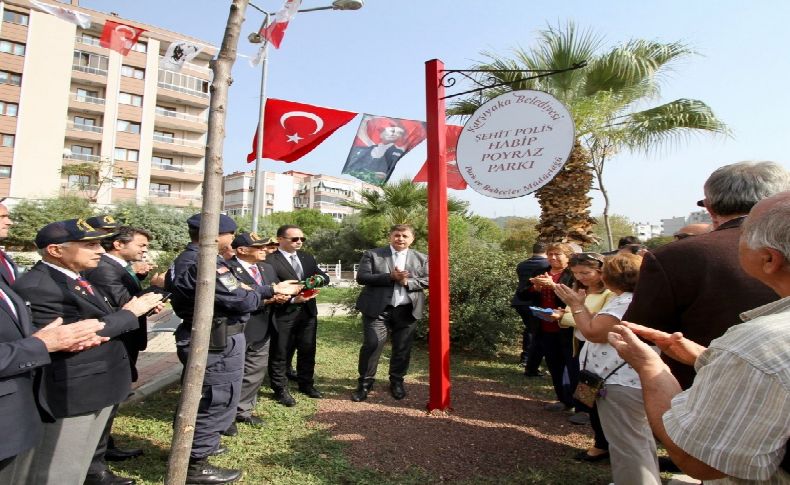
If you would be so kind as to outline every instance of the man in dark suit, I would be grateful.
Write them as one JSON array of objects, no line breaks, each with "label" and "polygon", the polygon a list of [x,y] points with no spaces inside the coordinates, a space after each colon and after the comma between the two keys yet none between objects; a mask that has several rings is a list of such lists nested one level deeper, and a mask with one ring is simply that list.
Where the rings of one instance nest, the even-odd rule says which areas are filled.
[{"label": "man in dark suit", "polygon": [[[738,321],[740,313],[777,299],[775,293],[762,283],[744,272],[738,261],[738,246],[743,218],[759,200],[790,189],[790,174],[778,164],[771,162],[742,162],[722,167],[713,172],[704,185],[705,200],[699,201],[710,213],[715,228],[712,232],[677,241],[647,253],[643,258],[639,279],[632,302],[623,319],[667,332],[682,332],[685,337],[703,346],[708,346],[712,340],[723,335],[728,328]],[[685,390],[692,384],[695,373],[693,368],[666,357],[665,361]]]},{"label": "man in dark suit", "polygon": [[[104,340],[95,333],[103,328],[104,324],[94,319],[63,326],[60,318],[35,333],[25,301],[10,288],[8,281],[16,277],[17,271],[11,259],[0,262],[0,335],[0,434],[3,438],[0,442],[0,483],[8,484],[19,483],[24,479],[32,454],[32,450],[39,438],[41,430],[41,421],[34,395],[34,375],[37,369],[50,363],[50,352],[64,352],[75,351],[99,344]],[[0,239],[7,237],[9,228],[12,224],[7,207],[0,203]]]},{"label": "man in dark suit", "polygon": [[414,240],[414,231],[411,225],[399,224],[391,227],[389,235],[390,246],[366,251],[361,258],[356,279],[364,287],[357,300],[356,307],[362,313],[363,329],[363,344],[360,350],[358,369],[358,386],[352,395],[352,401],[359,402],[365,400],[374,382],[379,359],[389,332],[392,340],[392,353],[389,366],[390,392],[395,399],[400,400],[406,396],[403,380],[408,370],[413,339],[417,320],[422,317],[425,304],[424,289],[428,287],[428,264],[426,255],[409,249]]},{"label": "man in dark suit", "polygon": [[[317,307],[314,294],[310,296],[302,294],[294,296],[287,304],[276,306],[273,310],[273,330],[269,373],[274,399],[282,405],[290,407],[296,404],[288,389],[288,379],[286,375],[289,344],[294,341],[297,351],[297,380],[300,392],[312,398],[321,398],[323,394],[314,387],[314,374],[316,347],[317,319]],[[277,231],[279,249],[267,257],[267,263],[271,264],[280,280],[297,280],[302,281],[317,275],[329,283],[329,276],[319,268],[313,256],[300,250],[306,239],[301,229],[293,225],[283,225]]]},{"label": "man in dark suit", "polygon": [[[244,330],[246,345],[243,377],[240,397],[236,413],[236,421],[256,426],[262,425],[263,421],[260,417],[253,415],[257,400],[258,391],[267,373],[269,360],[271,311],[272,305],[276,303],[284,303],[290,300],[289,295],[276,295],[262,301],[263,305],[251,313]],[[240,282],[252,287],[280,282],[273,267],[264,262],[267,256],[266,245],[268,241],[259,237],[256,233],[241,233],[231,242],[236,255],[226,262]]]},{"label": "man in dark suit", "polygon": [[[142,291],[142,287],[131,264],[141,260],[152,236],[147,231],[127,226],[118,226],[116,232],[101,241],[102,246],[106,252],[102,256],[96,268],[86,271],[85,276],[87,280],[104,294],[112,307],[117,310]],[[118,461],[142,455],[142,449],[120,449],[115,447],[113,438],[110,434],[113,421],[118,409],[117,405],[113,410],[100,440],[89,470],[85,485],[123,484],[121,478],[115,476],[107,466],[105,460]],[[131,366],[132,382],[137,380],[136,362],[140,351],[145,350],[147,343],[147,316],[139,316],[139,327],[118,337],[125,345]]]},{"label": "man in dark suit", "polygon": [[539,365],[543,358],[542,349],[536,340],[536,330],[541,321],[530,312],[529,306],[539,306],[540,294],[527,290],[531,285],[530,278],[540,275],[548,271],[550,266],[546,257],[546,243],[537,242],[533,245],[531,258],[519,263],[516,268],[518,279],[518,285],[511,304],[520,316],[524,324],[521,359],[520,365],[525,367],[525,376],[539,376]]},{"label": "man in dark suit", "polygon": [[151,294],[132,299],[117,311],[110,306],[102,293],[81,276],[80,272],[96,267],[103,251],[99,241],[107,235],[96,230],[82,220],[74,219],[47,224],[37,233],[35,241],[43,259],[17,280],[13,289],[29,303],[35,327],[43,327],[61,316],[65,326],[84,319],[100,319],[106,326],[97,334],[111,339],[96,347],[76,353],[51,353],[51,364],[43,369],[38,397],[41,408],[55,420],[44,424],[42,436],[35,448],[26,483],[30,485],[81,484],[85,479],[90,462],[113,406],[126,399],[131,387],[131,372],[125,347],[118,337],[139,327],[138,317],[153,309],[161,309],[161,295]]}]

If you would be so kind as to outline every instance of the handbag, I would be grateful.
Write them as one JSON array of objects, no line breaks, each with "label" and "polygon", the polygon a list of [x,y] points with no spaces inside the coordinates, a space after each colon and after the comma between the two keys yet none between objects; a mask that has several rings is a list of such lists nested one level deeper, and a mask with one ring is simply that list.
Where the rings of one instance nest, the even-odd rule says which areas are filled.
[{"label": "handbag", "polygon": [[605,381],[627,363],[625,362],[621,363],[606,376],[602,377],[586,369],[587,360],[589,353],[585,357],[585,359],[582,370],[580,370],[578,383],[573,395],[573,398],[579,401],[591,409],[595,404],[596,397],[603,397],[603,390]]}]

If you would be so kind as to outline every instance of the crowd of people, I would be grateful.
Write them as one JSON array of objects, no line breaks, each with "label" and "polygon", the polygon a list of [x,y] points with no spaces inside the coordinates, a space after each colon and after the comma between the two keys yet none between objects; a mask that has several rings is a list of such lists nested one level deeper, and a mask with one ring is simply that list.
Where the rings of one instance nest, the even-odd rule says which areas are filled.
[{"label": "crowd of people", "polygon": [[[512,304],[524,321],[522,364],[527,377],[540,377],[544,359],[557,401],[545,405],[548,412],[569,412],[571,423],[592,425],[595,444],[577,455],[580,461],[610,460],[614,485],[661,484],[657,440],[666,448],[672,465],[708,483],[790,483],[787,449],[790,425],[790,174],[772,162],[742,162],[717,169],[705,183],[702,204],[712,216],[712,227],[687,227],[676,233],[675,241],[652,251],[627,238],[610,254],[585,252],[566,243],[534,244],[533,256],[516,267],[519,282]],[[41,228],[34,239],[42,260],[22,275],[8,255],[0,251],[0,388],[0,484],[134,485],[135,480],[115,475],[105,462],[139,457],[143,450],[117,448],[111,434],[113,419],[137,378],[136,361],[147,342],[147,318],[162,310],[168,299],[181,322],[175,332],[177,355],[186,368],[189,359],[198,280],[198,250],[203,217],[198,213],[186,221],[191,241],[166,272],[157,274],[145,259],[152,236],[146,229],[121,225],[109,215],[53,222]],[[306,238],[300,226],[283,225],[272,238],[238,230],[234,220],[220,214],[210,343],[187,473],[187,484],[234,483],[243,472],[211,465],[209,457],[226,452],[219,438],[239,434],[236,422],[259,427],[264,421],[254,414],[259,390],[268,376],[274,401],[286,407],[296,405],[288,381],[294,381],[300,394],[316,400],[324,396],[315,383],[317,309],[315,288],[331,280],[303,248]],[[365,402],[375,382],[379,360],[388,337],[393,342],[388,372],[389,392],[396,401],[404,398],[416,323],[423,316],[428,278],[427,255],[411,249],[415,230],[405,223],[391,227],[386,246],[363,252],[356,279],[363,287],[356,304],[363,317],[357,386],[349,399]],[[12,223],[7,208],[0,203],[0,238],[6,237]],[[149,288],[140,283],[151,274]]]},{"label": "crowd of people", "polygon": [[[583,461],[610,460],[614,485],[661,484],[660,469],[680,470],[707,483],[790,484],[790,458],[787,453],[790,420],[790,262],[790,173],[773,162],[740,162],[714,170],[704,185],[704,198],[698,202],[711,215],[712,225],[691,224],[674,233],[675,241],[650,251],[634,240],[622,239],[617,250],[605,255],[580,251],[567,244],[535,244],[532,256],[516,267],[519,284],[511,304],[525,323],[521,362],[527,377],[541,377],[540,364],[544,357],[557,400],[544,408],[549,411],[576,411],[569,419],[574,424],[591,424],[595,444],[575,457]],[[656,438],[665,447],[671,460],[657,458]]]}]

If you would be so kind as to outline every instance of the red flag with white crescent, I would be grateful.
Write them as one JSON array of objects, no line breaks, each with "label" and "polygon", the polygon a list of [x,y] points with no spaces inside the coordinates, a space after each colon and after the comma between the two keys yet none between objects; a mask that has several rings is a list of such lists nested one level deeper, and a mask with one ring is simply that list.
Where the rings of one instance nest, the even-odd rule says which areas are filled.
[{"label": "red flag with white crescent", "polygon": [[100,40],[100,46],[114,50],[125,56],[137,42],[140,35],[146,30],[139,28],[107,20],[104,27]]},{"label": "red flag with white crescent", "polygon": [[[446,125],[446,153],[447,175],[447,187],[452,189],[463,190],[467,188],[467,184],[460,172],[456,160],[456,152],[457,142],[463,127],[456,125]],[[427,165],[427,160],[411,182],[428,182]]]},{"label": "red flag with white crescent", "polygon": [[272,44],[275,48],[279,48],[290,20],[295,16],[301,4],[301,0],[286,0],[285,4],[275,15],[273,22],[259,32],[260,34]]},{"label": "red flag with white crescent", "polygon": [[[264,135],[262,156],[269,159],[283,161],[290,163],[297,160],[311,151],[339,128],[349,122],[358,113],[316,106],[271,98],[267,98],[264,113]],[[258,135],[257,130],[253,139],[252,152],[248,154],[247,161],[251,162],[256,159]]]}]

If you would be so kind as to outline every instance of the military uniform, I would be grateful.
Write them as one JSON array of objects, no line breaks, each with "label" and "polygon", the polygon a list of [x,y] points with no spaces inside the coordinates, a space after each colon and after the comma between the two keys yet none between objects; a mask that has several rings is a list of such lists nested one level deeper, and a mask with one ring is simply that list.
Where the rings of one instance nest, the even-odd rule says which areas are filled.
[{"label": "military uniform", "polygon": [[[233,423],[239,398],[243,374],[245,344],[244,325],[252,311],[257,310],[264,299],[272,297],[274,293],[270,285],[253,288],[242,284],[223,260],[218,257],[217,262],[213,329],[225,324],[227,333],[224,349],[216,347],[210,350],[207,360],[201,400],[198,409],[191,455],[192,459],[203,459],[217,450],[221,433]],[[178,358],[185,366],[189,352],[194,308],[197,276],[198,243],[190,243],[185,250],[177,257],[166,276],[165,288],[172,293],[171,299],[173,310],[183,321],[175,333]]]}]

